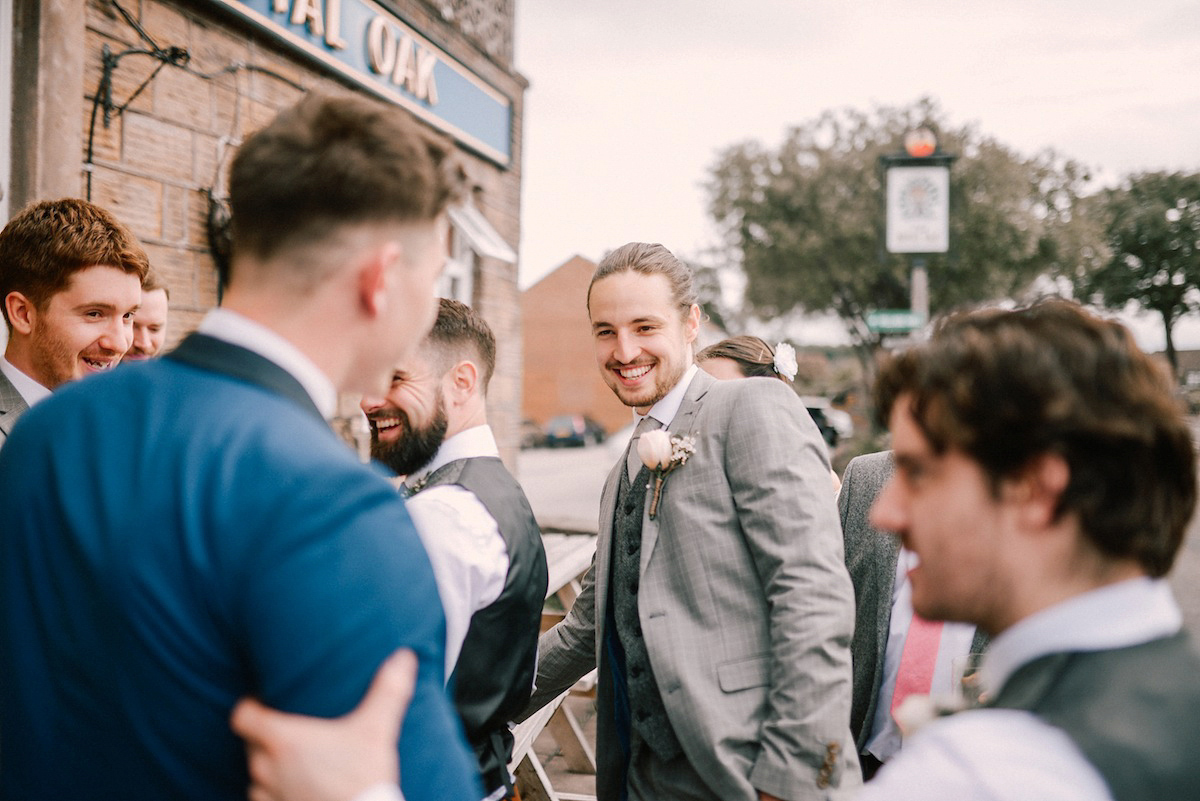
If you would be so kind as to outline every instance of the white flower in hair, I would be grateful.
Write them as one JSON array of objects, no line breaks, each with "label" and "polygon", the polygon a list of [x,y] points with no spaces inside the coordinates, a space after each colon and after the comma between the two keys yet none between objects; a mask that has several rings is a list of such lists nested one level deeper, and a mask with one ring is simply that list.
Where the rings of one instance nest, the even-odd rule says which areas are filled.
[{"label": "white flower in hair", "polygon": [[789,343],[781,342],[776,345],[773,366],[776,373],[786,378],[789,382],[794,380],[798,371],[798,367],[795,350]]}]

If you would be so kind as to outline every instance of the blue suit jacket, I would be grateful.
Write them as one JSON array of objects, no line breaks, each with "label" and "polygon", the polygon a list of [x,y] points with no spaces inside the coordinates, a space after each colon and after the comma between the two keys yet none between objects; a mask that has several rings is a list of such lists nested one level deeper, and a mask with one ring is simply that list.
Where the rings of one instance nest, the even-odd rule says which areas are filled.
[{"label": "blue suit jacket", "polygon": [[70,384],[25,415],[0,454],[0,798],[244,799],[248,780],[243,744],[229,728],[229,713],[240,696],[251,694],[283,710],[326,716],[342,715],[358,702],[380,663],[399,645],[415,649],[420,664],[417,688],[399,743],[403,791],[408,799],[479,799],[478,774],[443,686],[444,619],[431,568],[398,493],[335,437],[292,377],[262,357],[207,337],[192,336],[173,357]]}]

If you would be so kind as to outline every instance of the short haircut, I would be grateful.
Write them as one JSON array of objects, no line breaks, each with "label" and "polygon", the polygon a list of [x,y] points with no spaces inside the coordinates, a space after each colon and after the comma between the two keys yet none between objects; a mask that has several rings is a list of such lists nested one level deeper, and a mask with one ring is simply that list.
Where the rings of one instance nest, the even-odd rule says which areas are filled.
[{"label": "short haircut", "polygon": [[[149,270],[149,261],[134,235],[105,209],[74,197],[31,204],[14,216],[0,232],[0,300],[15,292],[20,292],[39,310],[44,309],[52,296],[66,289],[75,272],[94,266],[109,266],[135,275],[143,282]],[[6,323],[12,331],[6,304],[2,304]]]},{"label": "short haircut", "polygon": [[744,377],[774,377],[786,380],[776,371],[774,363],[775,352],[768,343],[758,337],[750,335],[742,335],[725,339],[703,349],[696,354],[696,361],[701,362],[714,358],[724,358],[736,362]]},{"label": "short haircut", "polygon": [[362,96],[311,93],[246,140],[232,162],[229,186],[233,257],[246,256],[265,261],[285,251],[294,251],[322,241],[342,227],[361,224],[433,221],[459,196],[464,176],[449,139],[426,129],[401,108]]},{"label": "short haircut", "polygon": [[170,296],[170,292],[169,288],[157,271],[151,268],[148,272],[142,283],[142,292],[150,292],[159,290],[163,290],[169,302]]},{"label": "short haircut", "polygon": [[631,271],[646,275],[662,275],[666,277],[671,288],[673,300],[680,310],[681,317],[686,317],[691,307],[699,303],[691,268],[662,245],[635,242],[621,246],[604,257],[595,270],[588,288],[587,303],[590,311],[590,296],[592,288],[599,280],[614,274]]},{"label": "short haircut", "polygon": [[901,393],[911,397],[913,418],[937,454],[953,448],[976,460],[990,480],[993,493],[1040,455],[1060,455],[1069,466],[1069,482],[1059,499],[1056,514],[1075,513],[1085,538],[1108,558],[1134,558],[1151,577],[1164,576],[1172,566],[1196,502],[1195,455],[1190,432],[1174,397],[1168,372],[1138,349],[1127,329],[1115,322],[1099,318],[1070,301],[1050,300],[1012,311],[990,309],[956,314],[941,321],[930,340],[884,362],[876,383],[876,414],[885,422]]},{"label": "short haircut", "polygon": [[461,359],[469,359],[475,362],[480,369],[482,378],[481,387],[485,395],[494,371],[496,356],[496,344],[494,335],[487,323],[476,311],[456,300],[440,298],[437,319],[425,340],[425,346],[432,350],[442,374]]}]

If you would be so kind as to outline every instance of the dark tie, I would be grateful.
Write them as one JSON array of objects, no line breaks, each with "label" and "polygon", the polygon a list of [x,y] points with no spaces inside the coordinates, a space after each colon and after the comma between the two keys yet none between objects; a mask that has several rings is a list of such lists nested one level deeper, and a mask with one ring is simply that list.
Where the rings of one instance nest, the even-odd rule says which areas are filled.
[{"label": "dark tie", "polygon": [[661,428],[662,424],[654,418],[647,416],[638,423],[632,436],[626,458],[628,477],[631,482],[642,466],[642,461],[637,452],[638,441],[643,433]]}]

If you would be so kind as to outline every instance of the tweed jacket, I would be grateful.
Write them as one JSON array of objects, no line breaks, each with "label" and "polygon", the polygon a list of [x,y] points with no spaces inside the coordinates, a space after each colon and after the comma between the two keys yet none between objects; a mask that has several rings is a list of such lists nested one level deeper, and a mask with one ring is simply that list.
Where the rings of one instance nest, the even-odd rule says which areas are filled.
[{"label": "tweed jacket", "polygon": [[[668,433],[695,438],[695,454],[667,477],[656,517],[650,520],[648,500],[643,512],[638,614],[657,685],[671,725],[689,761],[717,798],[752,801],[759,790],[790,799],[847,798],[859,784],[859,770],[848,727],[853,594],[844,565],[825,445],[799,398],[780,381],[758,378],[719,382],[701,371],[694,376]],[[619,797],[621,771],[614,761],[619,748],[613,728],[608,660],[602,657],[615,507],[623,456],[612,469],[602,495],[595,562],[568,617],[541,638],[537,688],[531,708],[542,705],[599,663],[598,797],[605,801]]]},{"label": "tweed jacket", "polygon": [[[890,627],[896,571],[901,545],[898,537],[873,527],[867,519],[871,506],[895,471],[891,450],[859,456],[849,462],[844,473],[838,504],[844,539],[846,564],[853,583],[856,597],[855,629],[851,648],[853,661],[853,697],[850,722],[858,751],[862,753],[870,736],[884,673],[884,662]],[[983,651],[987,638],[979,631],[971,645],[971,651]]]},{"label": "tweed jacket", "polygon": [[4,373],[0,371],[0,447],[2,447],[13,427],[22,414],[29,408],[24,399]]}]

